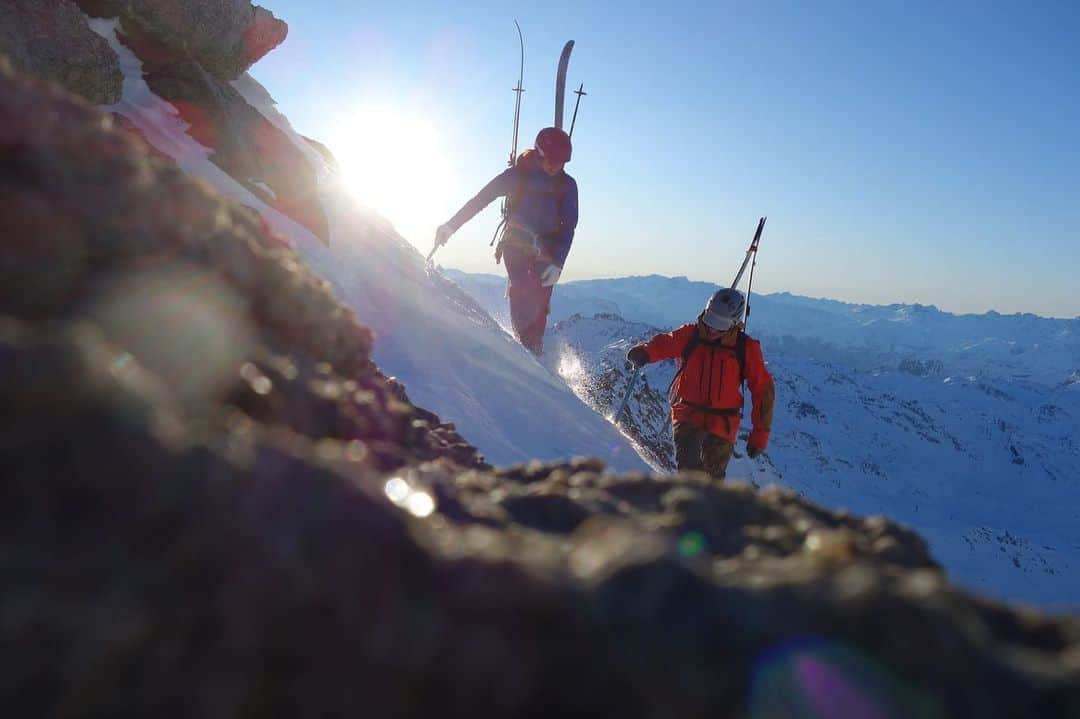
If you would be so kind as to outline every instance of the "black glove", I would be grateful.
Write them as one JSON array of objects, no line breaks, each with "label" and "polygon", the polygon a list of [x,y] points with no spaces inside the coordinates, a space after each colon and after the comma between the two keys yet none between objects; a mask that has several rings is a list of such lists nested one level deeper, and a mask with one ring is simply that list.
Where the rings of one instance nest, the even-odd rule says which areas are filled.
[{"label": "black glove", "polygon": [[753,459],[762,454],[763,450],[754,445],[747,441],[746,448],[746,453],[749,458]]},{"label": "black glove", "polygon": [[649,355],[642,345],[636,345],[627,352],[626,358],[635,368],[639,368],[649,363]]}]

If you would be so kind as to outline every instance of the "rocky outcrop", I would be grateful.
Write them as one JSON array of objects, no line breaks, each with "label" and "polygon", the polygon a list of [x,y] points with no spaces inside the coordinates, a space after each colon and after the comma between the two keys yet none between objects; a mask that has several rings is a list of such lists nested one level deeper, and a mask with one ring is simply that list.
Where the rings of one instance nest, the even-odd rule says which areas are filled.
[{"label": "rocky outcrop", "polygon": [[121,17],[129,31],[152,35],[167,48],[170,56],[190,58],[219,80],[227,81],[234,79],[286,39],[288,28],[286,23],[274,17],[270,11],[243,0],[92,0],[76,0],[85,11],[96,17]]},{"label": "rocky outcrop", "polygon": [[235,75],[239,75],[264,56],[285,41],[288,33],[288,27],[285,22],[275,17],[272,12],[260,6],[254,6],[254,13],[250,21],[243,31],[241,47],[243,51],[239,68]]},{"label": "rocky outcrop", "polygon": [[122,77],[117,59],[104,40],[89,29],[84,15],[71,0],[6,0],[0,6],[0,55],[5,55],[23,72],[54,82],[96,104],[106,105],[115,103],[120,98]]},{"label": "rocky outcrop", "polygon": [[[302,153],[287,136],[250,105],[230,83],[222,82],[189,57],[176,54],[158,35],[147,33],[138,24],[126,23],[122,26],[128,31],[119,37],[141,61],[145,81],[154,94],[173,105],[189,127],[188,134],[202,145],[213,150],[210,160],[247,188],[264,198],[269,205],[291,217],[325,241],[329,238],[328,222],[319,200],[315,172]],[[272,196],[266,195],[260,184],[270,188]]]},{"label": "rocky outcrop", "polygon": [[93,107],[0,72],[0,432],[0,644],[8,657],[0,702],[12,716],[436,716],[803,717],[836,715],[896,717],[1070,717],[1080,715],[1080,619],[1040,615],[987,602],[952,588],[917,535],[886,520],[825,511],[788,492],[717,485],[701,474],[613,476],[592,460],[491,470],[449,426],[417,407],[369,359],[373,337],[251,212],[225,201],[149,153]]},{"label": "rocky outcrop", "polygon": [[[264,14],[256,12],[248,3],[130,3],[82,0],[83,8],[97,16],[119,17],[117,39],[124,47],[116,52],[133,52],[138,61],[140,77],[155,95],[172,105],[187,126],[189,136],[211,150],[210,160],[270,206],[294,219],[325,242],[329,240],[328,220],[319,200],[315,170],[289,138],[243,99],[227,78],[235,77],[242,70],[223,72],[213,53],[192,48],[199,28],[213,38],[229,37],[230,22],[245,14],[238,9],[242,4],[253,14],[256,39],[269,32]],[[222,14],[208,27],[215,6],[220,4]],[[179,30],[186,20],[196,25]],[[127,129],[139,132],[135,125],[127,125]]]}]

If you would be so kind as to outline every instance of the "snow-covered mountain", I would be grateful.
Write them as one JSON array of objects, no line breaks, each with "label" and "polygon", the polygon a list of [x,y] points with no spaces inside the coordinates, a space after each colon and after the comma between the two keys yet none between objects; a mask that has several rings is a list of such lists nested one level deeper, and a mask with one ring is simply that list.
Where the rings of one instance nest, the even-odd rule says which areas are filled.
[{"label": "snow-covered mountain", "polygon": [[[884,514],[917,528],[956,581],[994,596],[1061,608],[1080,608],[1080,403],[1080,385],[1076,381],[1076,321],[1050,320],[1024,315],[957,316],[921,306],[870,307],[784,295],[754,297],[752,331],[763,340],[767,360],[777,383],[777,413],[766,460],[733,459],[728,475],[762,484],[775,480],[820,503],[865,514]],[[644,277],[565,283],[556,289],[549,338],[554,366],[584,399],[608,415],[622,395],[631,372],[623,359],[628,346],[694,318],[713,286],[677,278]],[[672,362],[647,367],[621,421],[660,466],[671,467],[672,453],[665,392],[675,369]],[[447,272],[499,317],[505,316],[502,278]],[[627,320],[615,312],[642,312]]]},{"label": "snow-covered mountain", "polygon": [[214,152],[200,144],[172,105],[157,97],[144,80],[141,60],[117,38],[117,21],[91,20],[91,26],[116,51],[124,77],[122,100],[108,108],[129,122],[156,150],[174,159],[188,174],[206,180],[220,192],[258,211],[265,221],[292,244],[300,255],[335,287],[338,294],[378,335],[373,356],[382,369],[405,383],[411,400],[448,420],[495,465],[580,456],[600,457],[616,470],[650,469],[620,432],[582,402],[564,383],[507,335],[480,305],[441,275],[425,270],[424,258],[383,219],[359,208],[342,186],[332,162],[292,129],[287,119],[278,112],[269,93],[247,73],[231,84],[249,105],[285,135],[313,168],[318,181],[318,199],[329,226],[329,244],[267,202],[273,192],[254,183],[241,183],[210,160]]}]

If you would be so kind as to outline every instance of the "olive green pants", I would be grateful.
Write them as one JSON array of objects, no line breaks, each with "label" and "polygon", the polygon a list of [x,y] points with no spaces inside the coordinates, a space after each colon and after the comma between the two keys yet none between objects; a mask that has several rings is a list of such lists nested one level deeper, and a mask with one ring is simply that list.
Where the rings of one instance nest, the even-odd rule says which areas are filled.
[{"label": "olive green pants", "polygon": [[673,424],[673,436],[677,470],[697,470],[704,471],[718,479],[723,479],[733,451],[733,445],[725,439],[710,433],[701,428],[685,422],[678,422]]}]

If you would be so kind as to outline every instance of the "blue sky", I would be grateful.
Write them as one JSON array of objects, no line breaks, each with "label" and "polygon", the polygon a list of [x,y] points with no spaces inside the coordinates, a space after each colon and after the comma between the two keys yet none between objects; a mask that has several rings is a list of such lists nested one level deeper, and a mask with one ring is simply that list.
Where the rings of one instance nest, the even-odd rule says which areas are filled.
[{"label": "blue sky", "polygon": [[[569,171],[580,182],[582,218],[563,278],[578,279],[654,273],[727,283],[733,278],[760,214],[769,216],[754,288],[869,303],[917,302],[956,312],[1027,312],[1060,317],[1080,317],[1080,293],[1074,287],[1080,255],[1080,10],[1076,3],[761,2],[641,6],[619,3],[385,3],[376,7],[341,1],[261,0],[290,26],[290,39],[252,69],[299,131],[327,142],[343,162],[361,201],[377,208],[426,253],[435,228],[505,166],[510,147],[518,52],[515,17],[525,32],[526,61],[520,150],[551,120],[556,59],[566,39],[576,40],[568,84],[585,86]],[[441,263],[471,271],[499,272],[487,246],[498,219],[496,203],[461,230],[437,256]]]}]

